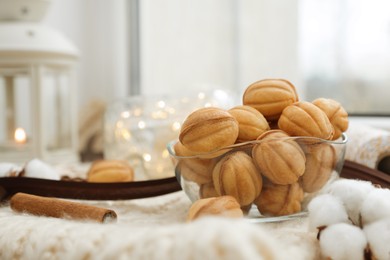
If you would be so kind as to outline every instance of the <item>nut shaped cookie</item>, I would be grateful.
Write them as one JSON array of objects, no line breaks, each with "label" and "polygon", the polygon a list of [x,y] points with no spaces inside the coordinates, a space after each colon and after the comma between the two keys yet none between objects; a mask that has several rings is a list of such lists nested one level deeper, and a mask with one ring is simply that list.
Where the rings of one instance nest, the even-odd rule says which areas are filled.
[{"label": "nut shaped cookie", "polygon": [[292,214],[300,212],[302,208],[301,204],[303,200],[304,194],[303,190],[298,183],[295,183],[287,185],[278,185],[270,183],[265,183],[262,191],[260,195],[254,202],[258,209],[260,213],[264,215],[279,216]]},{"label": "nut shaped cookie", "polygon": [[249,155],[242,151],[237,151],[225,155],[215,166],[212,173],[213,177],[214,186],[217,192],[220,196],[227,195],[233,196],[241,206],[246,206],[253,202],[256,197],[260,194],[262,186],[262,180],[261,176]]},{"label": "nut shaped cookie", "polygon": [[243,104],[253,107],[259,111],[269,121],[273,121],[277,120],[280,116],[282,112],[285,107],[298,101],[298,96],[294,85],[288,81],[283,79],[266,79],[255,82],[248,86],[243,95]]},{"label": "nut shaped cookie", "polygon": [[348,128],[349,123],[348,118],[348,114],[344,108],[342,107],[340,103],[335,100],[331,99],[323,98],[319,98],[311,102],[325,112],[330,121],[330,122],[334,128],[334,135],[332,139],[333,140],[335,140],[339,138],[343,132],[345,132]]},{"label": "nut shaped cookie", "polygon": [[187,217],[187,221],[192,221],[201,217],[206,216],[215,215],[233,218],[238,218],[243,217],[243,213],[238,202],[233,197],[229,196],[222,196],[220,197],[214,197],[210,198],[200,199],[194,202],[190,208]]},{"label": "nut shaped cookie", "polygon": [[261,174],[268,178],[272,182],[276,184],[287,185],[298,181],[299,177],[305,172],[305,163],[306,159],[304,153],[299,145],[293,139],[288,139],[289,137],[286,133],[280,130],[270,130],[262,135],[257,139],[262,141],[256,144],[255,144],[252,150],[252,157],[256,165],[260,170]]},{"label": "nut shaped cookie", "polygon": [[267,121],[263,115],[257,110],[252,107],[243,105],[241,106],[237,106],[227,111],[237,119],[239,125],[239,129],[238,142],[243,142],[247,141],[256,140],[258,136],[259,136],[266,131],[270,129],[269,125]]},{"label": "nut shaped cookie", "polygon": [[184,159],[179,162],[176,169],[185,180],[194,182],[198,184],[204,184],[212,181],[212,168],[209,168],[209,163],[203,161],[199,159],[194,161],[188,161],[191,159]]},{"label": "nut shaped cookie", "polygon": [[210,183],[207,183],[200,185],[199,190],[199,197],[202,198],[206,198],[217,197],[218,195],[217,191],[215,189],[213,182],[208,182]]},{"label": "nut shaped cookie", "polygon": [[134,172],[133,168],[129,165],[127,161],[115,160],[100,160],[92,163],[92,164],[87,174],[87,181],[90,182],[128,182],[134,180]]},{"label": "nut shaped cookie", "polygon": [[324,143],[308,143],[304,145],[304,149],[306,157],[306,168],[304,173],[300,179],[300,183],[304,191],[310,193],[315,192],[319,190],[327,183],[331,176],[335,166],[336,160],[336,153],[334,148],[330,144]]},{"label": "nut shaped cookie", "polygon": [[177,165],[176,170],[185,180],[194,182],[198,184],[203,184],[208,183],[212,181],[212,170],[215,164],[215,160],[212,159],[202,158],[191,156],[192,152],[188,150],[178,141],[174,146],[176,156],[182,156],[179,161]]},{"label": "nut shaped cookie", "polygon": [[291,136],[310,136],[330,140],[333,138],[334,133],[334,129],[327,116],[320,108],[313,104],[309,102],[301,101],[303,102],[297,102],[287,107],[283,110],[282,114],[279,119],[278,124],[279,128],[284,131]]},{"label": "nut shaped cookie", "polygon": [[192,156],[196,155],[196,153],[189,150],[179,141],[178,141],[174,144],[173,148],[174,148],[175,155],[180,156],[186,157],[188,156]]},{"label": "nut shaped cookie", "polygon": [[180,142],[190,151],[198,153],[206,153],[234,144],[238,136],[239,128],[237,120],[225,110],[213,107],[199,109],[191,113],[185,120],[182,125],[179,137]]}]

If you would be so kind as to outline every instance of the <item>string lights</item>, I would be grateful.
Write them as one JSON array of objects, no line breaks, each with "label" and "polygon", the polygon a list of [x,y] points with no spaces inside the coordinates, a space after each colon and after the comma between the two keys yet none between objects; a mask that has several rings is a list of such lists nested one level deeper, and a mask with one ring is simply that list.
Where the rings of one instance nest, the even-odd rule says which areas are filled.
[{"label": "string lights", "polygon": [[104,153],[105,159],[119,159],[128,160],[130,164],[134,167],[137,180],[168,177],[174,175],[174,170],[171,162],[169,158],[169,153],[166,148],[167,143],[178,138],[181,125],[186,116],[192,111],[201,107],[212,106],[226,107],[227,108],[233,106],[233,99],[227,94],[220,95],[227,92],[220,90],[208,92],[200,92],[184,97],[176,98],[172,97],[152,96],[141,96],[131,97],[124,100],[118,101],[108,106],[105,117],[105,132]]}]

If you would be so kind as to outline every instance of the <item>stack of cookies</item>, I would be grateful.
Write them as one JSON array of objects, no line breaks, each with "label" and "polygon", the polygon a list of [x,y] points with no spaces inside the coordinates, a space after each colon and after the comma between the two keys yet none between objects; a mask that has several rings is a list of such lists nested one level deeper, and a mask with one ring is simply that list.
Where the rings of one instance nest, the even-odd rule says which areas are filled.
[{"label": "stack of cookies", "polygon": [[305,194],[319,191],[328,180],[335,166],[337,156],[331,143],[339,138],[348,128],[348,116],[344,108],[336,100],[321,98],[308,102],[299,100],[294,84],[284,79],[264,79],[256,82],[247,87],[243,95],[243,104],[227,110],[215,107],[201,108],[191,113],[182,124],[178,142],[174,146],[175,154],[178,162],[176,170],[184,180],[196,183],[199,187],[199,197],[203,199],[213,197],[230,196],[236,200],[242,209],[248,209],[254,203],[262,214],[276,216],[292,214],[301,211],[301,203]]}]

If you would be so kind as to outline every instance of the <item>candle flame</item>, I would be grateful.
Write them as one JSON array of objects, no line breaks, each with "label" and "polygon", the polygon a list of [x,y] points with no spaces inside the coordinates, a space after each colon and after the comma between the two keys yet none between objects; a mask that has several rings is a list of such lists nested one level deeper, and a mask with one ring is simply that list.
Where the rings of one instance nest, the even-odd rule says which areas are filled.
[{"label": "candle flame", "polygon": [[14,138],[17,143],[25,143],[27,138],[25,130],[22,128],[18,128],[15,130],[14,137]]}]

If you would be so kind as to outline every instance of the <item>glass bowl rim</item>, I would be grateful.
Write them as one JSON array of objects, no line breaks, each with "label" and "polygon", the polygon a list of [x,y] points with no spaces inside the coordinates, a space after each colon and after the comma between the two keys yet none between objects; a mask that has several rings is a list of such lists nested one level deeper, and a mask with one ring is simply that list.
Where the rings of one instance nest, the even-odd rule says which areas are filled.
[{"label": "glass bowl rim", "polygon": [[311,136],[294,136],[274,138],[269,139],[265,140],[254,140],[238,143],[223,147],[217,149],[209,152],[199,153],[194,155],[188,156],[182,156],[176,155],[173,147],[178,141],[177,139],[170,141],[166,146],[167,149],[170,155],[178,159],[205,157],[212,156],[223,150],[228,150],[262,143],[274,141],[301,140],[309,140],[314,142],[312,143],[327,143],[333,145],[343,145],[347,144],[348,140],[348,135],[343,131],[339,139],[333,140],[329,140]]}]

